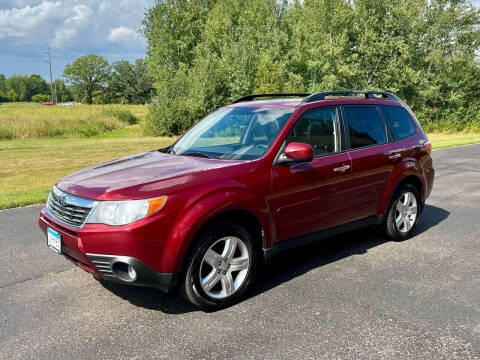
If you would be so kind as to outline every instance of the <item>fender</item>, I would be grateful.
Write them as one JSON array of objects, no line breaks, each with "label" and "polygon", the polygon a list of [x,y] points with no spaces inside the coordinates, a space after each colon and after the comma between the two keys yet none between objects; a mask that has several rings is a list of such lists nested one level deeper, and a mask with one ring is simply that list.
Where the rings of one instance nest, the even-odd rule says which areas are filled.
[{"label": "fender", "polygon": [[412,157],[408,157],[403,159],[401,163],[397,164],[392,172],[389,180],[386,185],[377,210],[377,214],[381,215],[385,214],[390,203],[391,198],[394,192],[398,186],[406,177],[411,176],[415,176],[422,184],[421,199],[423,200],[425,195],[426,181],[426,177],[422,168],[416,159]]},{"label": "fender", "polygon": [[176,224],[164,246],[164,251],[163,262],[160,268],[167,269],[173,269],[171,271],[180,271],[183,264],[184,258],[195,235],[205,223],[214,217],[230,210],[241,210],[249,212],[258,219],[263,230],[266,244],[270,244],[273,233],[272,224],[267,203],[264,199],[257,196],[252,192],[243,188],[237,187],[229,187],[216,190],[201,197],[191,202],[181,211],[181,215],[176,219]]}]

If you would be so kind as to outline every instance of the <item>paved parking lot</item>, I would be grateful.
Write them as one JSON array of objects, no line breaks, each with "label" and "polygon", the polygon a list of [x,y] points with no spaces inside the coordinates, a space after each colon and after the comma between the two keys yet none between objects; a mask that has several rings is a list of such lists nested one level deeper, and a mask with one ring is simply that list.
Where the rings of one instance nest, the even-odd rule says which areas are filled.
[{"label": "paved parking lot", "polygon": [[40,206],[0,211],[0,359],[83,359],[87,358],[104,359],[214,359],[367,359],[480,359],[480,144],[434,151],[433,156],[437,173],[433,192],[422,215],[415,237],[402,243],[388,242],[371,229],[352,232],[280,255],[269,268],[261,271],[254,290],[244,302],[213,314],[199,311],[175,293],[166,295],[156,290],[101,283],[46,247],[45,240],[36,224]]}]

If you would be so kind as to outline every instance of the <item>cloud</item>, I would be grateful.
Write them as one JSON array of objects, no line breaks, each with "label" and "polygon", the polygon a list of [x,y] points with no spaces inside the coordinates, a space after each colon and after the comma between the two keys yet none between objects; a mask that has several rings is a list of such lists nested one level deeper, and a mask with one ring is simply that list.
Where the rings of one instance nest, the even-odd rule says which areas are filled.
[{"label": "cloud", "polygon": [[104,56],[110,61],[122,59],[131,60],[145,56],[145,40],[138,32],[146,9],[154,5],[155,0],[0,0],[0,72],[7,74],[40,72],[35,69],[42,69],[45,65],[45,57],[44,53],[47,47],[52,47],[54,59],[59,77],[65,64],[82,55],[94,53]]},{"label": "cloud", "polygon": [[108,37],[108,40],[112,42],[121,43],[133,41],[138,40],[139,36],[137,32],[129,27],[122,26],[111,30]]},{"label": "cloud", "polygon": [[73,7],[73,10],[74,14],[65,21],[65,24],[72,23],[82,23],[88,21],[88,18],[92,16],[93,12],[92,11],[88,6],[84,5],[77,5]]},{"label": "cloud", "polygon": [[2,4],[0,8],[0,38],[14,38],[25,44],[42,42],[47,46],[60,47],[65,46],[69,47],[96,46],[101,47],[100,43],[111,42],[122,43],[120,40],[122,35],[127,40],[138,40],[138,36],[134,27],[139,27],[143,17],[144,9],[152,5],[153,0],[131,1],[105,0],[101,2],[94,0],[66,0],[62,1],[48,0],[37,1],[7,0],[7,5]]},{"label": "cloud", "polygon": [[77,34],[77,30],[75,29],[60,29],[55,31],[55,34],[53,40],[51,41],[51,45],[55,48],[61,48],[61,47],[66,45],[72,41],[74,41],[73,40]]},{"label": "cloud", "polygon": [[21,8],[13,8],[0,10],[0,31],[0,38],[15,37],[15,38],[31,36],[31,31],[44,23],[55,21],[55,19],[61,6],[61,2],[53,2],[45,1],[35,6],[27,5]]}]

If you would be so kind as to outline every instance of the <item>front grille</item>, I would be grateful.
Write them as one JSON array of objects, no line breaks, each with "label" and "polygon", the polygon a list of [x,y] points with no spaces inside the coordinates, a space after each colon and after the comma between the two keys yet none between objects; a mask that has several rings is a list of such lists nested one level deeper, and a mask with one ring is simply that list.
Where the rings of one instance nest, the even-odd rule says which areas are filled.
[{"label": "front grille", "polygon": [[64,223],[72,226],[79,227],[83,226],[95,203],[94,200],[79,197],[63,192],[54,186],[49,196],[47,203],[47,212],[54,217]]}]

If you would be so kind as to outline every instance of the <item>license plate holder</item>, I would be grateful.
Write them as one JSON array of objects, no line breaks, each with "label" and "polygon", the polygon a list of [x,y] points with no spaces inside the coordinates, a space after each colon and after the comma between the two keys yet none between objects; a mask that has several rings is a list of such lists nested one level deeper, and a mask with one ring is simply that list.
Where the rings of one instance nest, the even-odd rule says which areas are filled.
[{"label": "license plate holder", "polygon": [[61,234],[54,230],[50,228],[47,228],[47,245],[52,249],[55,251],[60,254],[62,253],[61,240]]}]

